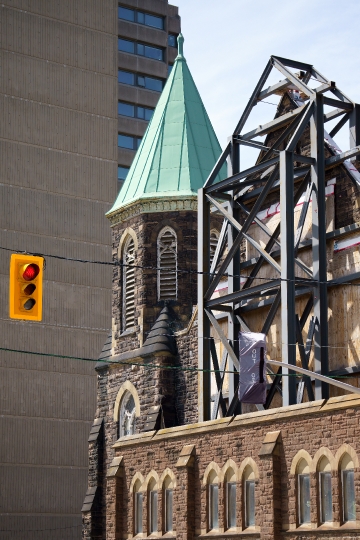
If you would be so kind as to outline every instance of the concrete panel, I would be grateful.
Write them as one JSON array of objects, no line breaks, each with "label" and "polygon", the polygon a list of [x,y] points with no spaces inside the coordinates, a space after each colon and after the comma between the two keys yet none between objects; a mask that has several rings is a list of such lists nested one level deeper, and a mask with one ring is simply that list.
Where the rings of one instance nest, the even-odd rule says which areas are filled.
[{"label": "concrete panel", "polygon": [[26,513],[35,511],[41,513],[73,513],[76,508],[81,508],[84,495],[83,489],[86,484],[87,468],[71,468],[37,467],[0,465],[0,475],[2,480],[0,484],[0,499],[2,503],[1,512]]},{"label": "concrete panel", "polygon": [[118,86],[118,97],[119,99],[139,104],[140,105],[152,107],[156,107],[156,106],[161,94],[157,92],[149,90],[145,90],[139,87],[134,87],[119,83]]},{"label": "concrete panel", "polygon": [[26,371],[18,369],[0,368],[0,414],[8,416],[16,416],[75,420],[93,419],[95,408],[93,402],[89,397],[95,394],[94,377],[74,374],[44,372],[40,371]]},{"label": "concrete panel", "polygon": [[[2,347],[10,349],[39,352],[49,356],[26,353],[19,353],[11,351],[0,351],[0,366],[14,369],[41,371],[76,374],[92,377],[96,383],[95,360],[101,351],[109,333],[109,328],[105,331],[95,330],[85,330],[77,328],[52,327],[37,323],[27,323],[20,321],[2,321],[2,330],[5,336],[1,342]],[[85,358],[94,361],[89,361],[55,357],[51,356],[52,353],[72,357]],[[95,392],[88,398],[95,401]]]},{"label": "concrete panel", "polygon": [[130,54],[122,52],[118,52],[118,65],[119,69],[122,69],[143,74],[159,78],[166,80],[168,75],[167,70],[167,63],[155,60],[151,60],[144,57],[133,54]]},{"label": "concrete panel", "polygon": [[148,122],[143,120],[137,120],[132,118],[128,118],[123,116],[118,116],[118,131],[121,133],[125,133],[140,137],[144,135],[148,125]]},{"label": "concrete panel", "polygon": [[77,515],[55,514],[37,514],[33,512],[31,515],[23,514],[0,514],[1,530],[1,540],[79,540],[81,537],[81,529],[82,525],[81,518],[81,514]]},{"label": "concrete panel", "polygon": [[[54,19],[39,17],[28,12],[12,9],[2,4],[0,14],[0,47],[6,50],[84,69],[113,76],[116,70],[116,60],[115,35],[92,31],[84,27],[68,24]],[[58,2],[48,2],[52,4],[58,4]]]},{"label": "concrete panel", "polygon": [[[69,284],[64,284],[56,282],[44,280],[43,287],[43,324],[50,325],[59,325],[65,327],[74,327],[88,329],[92,328],[106,332],[107,330],[104,323],[109,317],[111,313],[111,299],[107,289]],[[4,319],[8,315],[8,298],[6,294],[0,296],[0,313]],[[6,276],[0,274],[0,287],[2,291],[6,291],[8,280]]]},{"label": "concrete panel", "polygon": [[[116,196],[117,190],[117,167],[115,161],[96,159],[91,156],[84,156],[26,144],[20,144],[16,141],[0,140],[0,183],[54,193],[109,203],[109,209]],[[117,129],[116,122],[114,122],[114,141],[117,136]]]},{"label": "concrete panel", "polygon": [[84,70],[80,70],[70,66],[49,62],[40,59],[2,51],[2,82],[1,89],[2,93],[44,103],[113,118],[116,114],[116,77]]},{"label": "concrete panel", "polygon": [[[38,418],[9,417],[0,418],[0,428],[3,435],[3,442],[0,446],[0,463],[17,465],[22,464],[52,466],[66,466],[86,468],[88,464],[87,456],[88,446],[87,441],[93,420],[88,422],[82,421],[53,420]],[[13,449],[10,453],[9,448]]]},{"label": "concrete panel", "polygon": [[17,8],[34,14],[56,19],[96,30],[107,33],[116,34],[116,25],[114,21],[114,11],[116,14],[117,0],[102,0],[99,4],[98,0],[76,0],[76,3],[72,0],[63,0],[60,2],[55,2],[47,0],[36,0],[36,3],[32,0],[4,0],[2,3],[12,8]]},{"label": "concrete panel", "polygon": [[120,19],[118,21],[118,32],[119,36],[133,41],[137,41],[165,48],[167,47],[167,32],[149,27],[144,25],[136,24]]},{"label": "concrete panel", "polygon": [[130,166],[135,155],[135,152],[133,151],[121,148],[118,148],[118,163],[124,166]]},{"label": "concrete panel", "polygon": [[[89,244],[67,240],[57,240],[55,244],[53,237],[38,237],[28,234],[20,234],[15,231],[0,231],[0,245],[10,248],[13,252],[26,250],[30,253],[40,253],[44,254],[46,261],[45,279],[48,281],[55,281],[63,283],[103,288],[111,290],[112,266],[106,266],[88,263],[76,263],[66,260],[59,260],[46,255],[56,255],[68,257],[74,257],[91,261],[111,261],[111,248],[105,244],[101,246],[97,244]],[[8,277],[11,252],[1,250],[0,263],[0,273]]]},{"label": "concrete panel", "polygon": [[0,114],[3,120],[0,126],[0,137],[37,146],[51,147],[56,149],[110,160],[114,160],[116,153],[116,147],[114,119],[106,118],[52,106],[31,102],[18,98],[13,98],[5,96],[0,96]]},{"label": "concrete panel", "polygon": [[135,9],[141,10],[152,13],[162,15],[166,15],[168,8],[168,4],[162,0],[126,0],[125,4],[130,7],[132,7]]},{"label": "concrete panel", "polygon": [[0,197],[2,201],[3,208],[7,208],[7,214],[0,213],[0,228],[28,232],[30,222],[32,233],[96,243],[105,243],[109,238],[109,223],[104,213],[109,209],[109,205],[102,202],[91,201],[86,204],[84,200],[60,196],[55,196],[47,193],[0,185]]}]

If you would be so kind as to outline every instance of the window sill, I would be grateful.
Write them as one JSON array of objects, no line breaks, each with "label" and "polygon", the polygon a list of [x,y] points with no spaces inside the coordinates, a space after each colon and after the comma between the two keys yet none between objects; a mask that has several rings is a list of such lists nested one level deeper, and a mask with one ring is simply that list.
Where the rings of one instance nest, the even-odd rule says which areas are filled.
[{"label": "window sill", "polygon": [[136,328],[135,326],[126,330],[120,334],[119,338],[125,337],[133,335],[137,334],[136,333]]},{"label": "window sill", "polygon": [[340,525],[320,524],[322,525],[317,526],[313,524],[305,524],[301,525],[295,529],[283,531],[286,534],[304,534],[309,533],[314,534],[314,532],[336,532],[341,533],[345,531],[350,532],[359,532],[360,528],[360,523],[356,522],[349,522],[344,524]]},{"label": "window sill", "polygon": [[212,530],[205,534],[198,535],[198,538],[202,538],[207,539],[211,537],[232,538],[241,536],[242,537],[250,537],[252,536],[258,538],[260,537],[260,528],[250,527],[249,528],[241,530],[237,528],[230,529],[222,532],[219,530]]}]

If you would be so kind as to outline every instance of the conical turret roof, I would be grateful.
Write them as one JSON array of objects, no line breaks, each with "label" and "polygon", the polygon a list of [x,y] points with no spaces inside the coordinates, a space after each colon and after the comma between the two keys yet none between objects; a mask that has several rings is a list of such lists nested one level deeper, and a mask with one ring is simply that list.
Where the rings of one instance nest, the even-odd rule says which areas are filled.
[{"label": "conical turret roof", "polygon": [[[178,38],[178,54],[169,77],[122,188],[113,206],[108,215],[139,199],[185,196],[194,196],[203,185],[221,153],[221,148],[182,52],[184,38],[180,34]],[[216,181],[226,177],[225,166],[219,174]]]}]

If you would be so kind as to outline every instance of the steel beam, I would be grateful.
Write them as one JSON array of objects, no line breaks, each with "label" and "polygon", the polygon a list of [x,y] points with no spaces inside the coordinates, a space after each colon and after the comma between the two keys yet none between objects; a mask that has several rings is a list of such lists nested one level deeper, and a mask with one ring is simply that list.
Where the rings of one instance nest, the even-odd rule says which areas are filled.
[{"label": "steel beam", "polygon": [[[350,134],[350,148],[359,147],[360,143],[360,104],[354,104],[354,108],[350,115],[350,125],[349,127],[350,131],[349,136]],[[359,158],[359,153],[355,156]]]},{"label": "steel beam", "polygon": [[283,93],[281,92],[293,84],[287,79],[285,79],[281,81],[271,86],[270,86],[259,93],[257,100],[260,101],[274,94]]},{"label": "steel beam", "polygon": [[273,57],[274,68],[275,67],[303,93],[310,98],[314,96],[315,92],[311,89],[298,78],[290,71],[287,68],[280,59],[279,57]]},{"label": "steel beam", "polygon": [[209,204],[202,188],[198,192],[198,295],[198,365],[199,369],[198,376],[198,413],[200,422],[210,420],[211,416],[211,380],[210,345],[208,337],[210,337],[210,327],[209,320],[204,311],[204,297],[209,285],[210,235],[210,219]]},{"label": "steel beam", "polygon": [[[327,280],[326,233],[326,213],[325,180],[324,135],[323,110],[324,104],[324,95],[316,95],[315,113],[310,122],[311,156],[316,159],[316,165],[311,165],[311,176],[313,185],[312,208],[312,243],[313,265],[313,277],[318,283],[314,296],[314,314],[316,321],[314,341],[314,371],[323,375],[327,375],[329,370],[328,363],[328,323]],[[318,379],[315,383],[315,399],[327,399],[329,395],[329,387]]]},{"label": "steel beam", "polygon": [[349,112],[353,110],[353,105],[350,103],[345,102],[340,100],[336,100],[327,96],[323,95],[323,101],[324,105],[327,105],[338,109],[342,109],[345,111]]},{"label": "steel beam", "polygon": [[292,121],[292,119],[299,115],[306,106],[306,105],[300,107],[273,120],[265,124],[259,126],[255,129],[242,135],[242,140],[250,140],[258,136],[264,135],[273,131],[275,131],[288,124]]},{"label": "steel beam", "polygon": [[216,177],[219,173],[222,167],[225,163],[227,158],[230,153],[231,149],[231,142],[229,142],[227,146],[218,159],[214,167],[206,181],[203,187],[207,187],[213,184]]},{"label": "steel beam", "polygon": [[[295,269],[294,260],[295,256],[294,249],[294,216],[293,212],[294,196],[293,162],[293,152],[285,151],[280,152],[280,212],[281,234],[281,324],[282,356],[283,362],[292,365],[296,365],[296,345],[295,308]],[[296,381],[294,377],[286,375],[291,374],[285,366],[283,370],[284,377],[282,386],[283,390],[283,406],[296,404]]]}]

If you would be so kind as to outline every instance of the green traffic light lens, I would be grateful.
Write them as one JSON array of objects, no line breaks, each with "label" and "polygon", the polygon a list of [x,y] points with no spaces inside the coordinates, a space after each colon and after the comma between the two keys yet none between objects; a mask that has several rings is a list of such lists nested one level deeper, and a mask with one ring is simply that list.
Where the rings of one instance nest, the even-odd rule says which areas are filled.
[{"label": "green traffic light lens", "polygon": [[24,303],[23,308],[26,310],[31,310],[34,306],[36,303],[36,301],[34,299],[30,298]]}]

